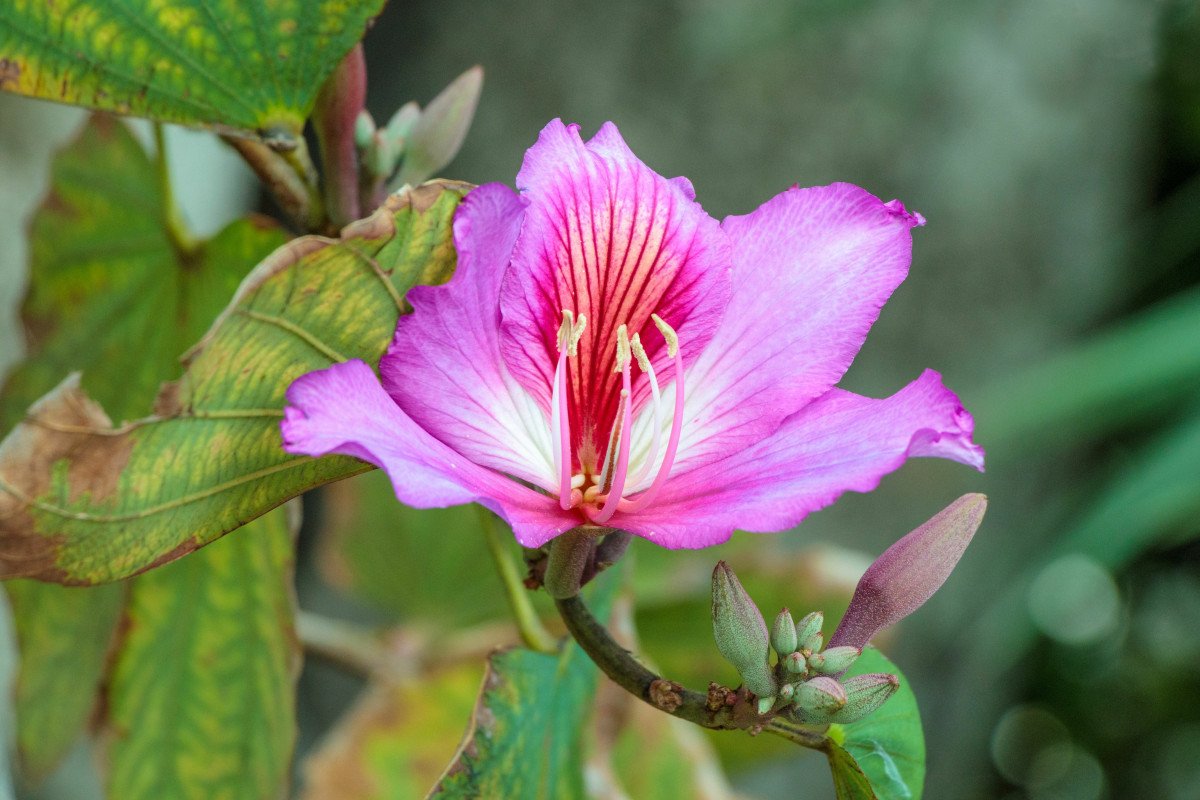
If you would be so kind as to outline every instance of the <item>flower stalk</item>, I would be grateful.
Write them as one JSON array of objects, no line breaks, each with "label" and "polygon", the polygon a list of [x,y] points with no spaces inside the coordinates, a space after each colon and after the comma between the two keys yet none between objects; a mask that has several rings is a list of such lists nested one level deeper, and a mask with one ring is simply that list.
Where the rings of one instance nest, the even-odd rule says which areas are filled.
[{"label": "flower stalk", "polygon": [[545,628],[531,602],[518,567],[508,553],[489,512],[479,506],[481,526],[487,546],[494,562],[519,634],[524,644],[535,652],[554,653],[558,648],[557,640]]}]

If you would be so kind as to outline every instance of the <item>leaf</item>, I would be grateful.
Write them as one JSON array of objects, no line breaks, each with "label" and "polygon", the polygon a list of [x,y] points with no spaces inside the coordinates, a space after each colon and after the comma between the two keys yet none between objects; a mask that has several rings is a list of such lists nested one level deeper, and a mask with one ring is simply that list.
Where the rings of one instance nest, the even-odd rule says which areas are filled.
[{"label": "leaf", "polygon": [[[187,253],[178,252],[166,229],[162,189],[151,161],[124,125],[97,115],[52,162],[50,193],[31,220],[31,283],[21,312],[28,334],[29,357],[13,371],[0,392],[0,424],[6,428],[20,420],[24,408],[73,369],[89,368],[88,388],[118,414],[130,414],[150,403],[161,381],[177,373],[177,357],[222,307],[248,268],[284,240],[285,235],[263,218],[239,221]],[[21,581],[5,586],[14,604],[17,639],[21,656],[16,690],[18,747],[25,775],[36,780],[51,771],[84,728],[94,704],[125,592],[119,585],[85,590]]]},{"label": "leaf", "polygon": [[[432,177],[452,160],[462,146],[474,115],[482,88],[483,72],[481,67],[475,66],[465,72],[448,85],[419,115],[403,142],[403,158],[398,174],[392,182],[393,190],[407,184],[413,185]],[[403,116],[395,125],[400,129],[405,123]]]},{"label": "leaf", "polygon": [[315,459],[289,456],[281,450],[278,428],[287,387],[298,375],[353,357],[376,363],[388,344],[407,289],[418,282],[442,282],[452,271],[455,257],[450,232],[452,214],[468,185],[436,182],[393,197],[370,217],[348,226],[339,241],[309,236],[287,243],[258,265],[242,283],[231,303],[190,355],[183,377],[160,392],[151,415],[113,429],[103,411],[69,380],[41,400],[0,446],[0,577],[26,576],[66,583],[91,584],[119,579],[180,557],[314,486],[368,470],[370,466],[344,456]]},{"label": "leaf", "polygon": [[90,588],[72,588],[30,581],[10,581],[3,586],[11,602],[20,657],[14,694],[14,707],[17,724],[17,743],[22,775],[33,782],[42,779],[54,769],[83,731],[93,710],[124,599],[124,587],[116,584]]},{"label": "leaf", "polygon": [[[735,796],[723,772],[713,744],[698,727],[650,706],[609,680],[601,680],[589,730],[587,781],[589,797],[593,800],[672,800],[683,797],[699,800],[732,800]],[[636,635],[631,595],[627,593],[616,600],[608,625],[620,646],[645,657]]]},{"label": "leaf", "polygon": [[55,101],[182,124],[256,135],[284,150],[296,146],[319,89],[339,61],[363,35],[367,23],[382,7],[385,0],[280,0],[268,3],[245,3],[234,0],[181,0],[168,4],[146,0],[94,0],[65,6],[40,0],[10,0],[0,5],[0,89]]},{"label": "leaf", "polygon": [[850,754],[833,742],[829,742],[827,754],[832,775],[837,800],[877,800],[877,796],[873,790],[870,782],[862,769]]},{"label": "leaf", "polygon": [[[442,799],[483,797],[566,800],[583,797],[583,721],[590,711],[599,672],[574,641],[567,639],[560,655],[550,655],[517,648],[498,652],[489,659],[481,693],[459,752],[429,797]],[[620,578],[621,569],[609,569],[588,586],[589,604],[598,619],[607,619]]]},{"label": "leaf", "polygon": [[439,777],[462,738],[462,720],[468,716],[477,697],[482,665],[474,663],[449,668],[433,674],[393,684],[377,684],[369,687],[343,720],[327,735],[317,751],[304,764],[305,800],[407,800],[421,796]]},{"label": "leaf", "polygon": [[108,796],[122,800],[201,799],[217,797],[262,800],[286,797],[287,779],[295,737],[294,696],[300,653],[293,628],[292,539],[285,509],[279,509],[244,527],[234,535],[183,560],[140,576],[133,584],[126,620],[127,635],[112,671],[107,723],[111,733]]},{"label": "leaf", "polygon": [[920,800],[923,790],[925,771],[925,744],[916,698],[909,683],[895,666],[877,649],[868,646],[845,677],[869,673],[889,673],[900,677],[901,687],[879,710],[857,722],[841,726],[831,726],[830,736],[850,755],[870,780],[875,793],[879,800]]},{"label": "leaf", "polygon": [[[397,502],[391,481],[380,470],[329,486],[322,495],[325,520],[319,532],[320,549],[318,563],[324,576],[333,584],[380,607],[392,620],[417,621],[426,620],[438,628],[475,623],[507,616],[508,608],[499,599],[503,593],[495,568],[483,547],[480,509],[476,506],[459,506],[442,509],[412,509]],[[547,600],[545,593],[534,593],[535,603]],[[426,545],[435,538],[439,547],[431,549]],[[411,558],[413,552],[423,552],[419,560]]]},{"label": "leaf", "polygon": [[1001,380],[979,393],[979,402],[973,404],[980,441],[991,442],[994,450],[1018,458],[1028,446],[1046,447],[1047,443],[1067,441],[1098,435],[1117,426],[1145,418],[1146,414],[1194,393],[1200,382],[1200,337],[1194,334],[1200,326],[1200,289],[1178,295],[1066,351]]},{"label": "leaf", "polygon": [[29,338],[29,357],[11,373],[0,396],[0,422],[6,430],[21,420],[26,408],[71,372],[85,368],[83,388],[115,417],[125,418],[144,413],[162,382],[178,375],[178,357],[199,338],[228,301],[249,268],[285,242],[288,235],[264,216],[233,221],[211,240],[183,253],[172,240],[164,215],[165,198],[153,163],[125,125],[109,117],[93,116],[77,136],[52,162],[50,190],[31,221],[30,285],[21,313]]}]

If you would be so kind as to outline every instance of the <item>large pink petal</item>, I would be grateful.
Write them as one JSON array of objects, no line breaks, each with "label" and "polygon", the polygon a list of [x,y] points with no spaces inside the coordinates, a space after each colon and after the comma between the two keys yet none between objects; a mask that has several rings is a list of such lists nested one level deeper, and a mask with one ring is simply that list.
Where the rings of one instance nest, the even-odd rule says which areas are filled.
[{"label": "large pink petal", "polygon": [[445,286],[417,286],[406,294],[415,311],[400,318],[393,340],[379,367],[384,387],[400,407],[424,429],[472,461],[553,491],[558,491],[551,453],[549,420],[531,396],[504,368],[499,341],[499,291],[525,207],[515,193],[501,184],[487,184],[470,192],[453,219],[458,262],[454,276]]},{"label": "large pink petal", "polygon": [[417,508],[442,507],[477,501],[500,515],[512,526],[519,542],[527,546],[537,546],[578,524],[577,518],[562,511],[554,500],[489,469],[477,465],[426,432],[389,397],[368,365],[356,359],[301,376],[288,389],[284,421],[280,424],[285,450],[291,453],[318,456],[336,453],[361,459],[384,469],[391,479],[399,500]]},{"label": "large pink petal", "polygon": [[[576,358],[570,359],[570,415],[574,448],[602,456],[618,404],[620,380],[614,370],[617,327],[626,323],[630,334],[639,333],[653,361],[662,369],[668,364],[662,337],[649,318],[655,312],[679,331],[685,357],[694,357],[710,339],[729,296],[730,252],[726,236],[696,202],[688,181],[663,179],[636,158],[609,122],[585,145],[575,127],[556,120],[547,125],[527,155],[516,181],[528,206],[511,267],[501,288],[502,349],[508,368],[547,410],[557,355],[557,333],[564,308],[589,319]],[[634,391],[641,398],[645,393],[645,382]]]},{"label": "large pink petal", "polygon": [[983,470],[983,450],[972,442],[973,419],[935,371],[929,371],[888,399],[872,399],[834,388],[785,421],[770,437],[737,453],[671,477],[660,496],[642,513],[616,516],[610,524],[670,548],[698,548],[724,542],[735,528],[770,533],[791,528],[812,512],[831,504],[845,491],[869,492],[908,458],[922,456],[948,458]]},{"label": "large pink petal", "polygon": [[924,223],[921,216],[907,213],[897,201],[885,203],[859,187],[843,183],[806,189],[792,188],[774,197],[749,215],[729,217],[722,224],[734,249],[734,290],[720,327],[699,359],[688,367],[685,382],[686,414],[676,471],[740,449],[769,435],[783,420],[835,385],[849,366],[888,297],[905,278],[911,261],[911,228]]}]

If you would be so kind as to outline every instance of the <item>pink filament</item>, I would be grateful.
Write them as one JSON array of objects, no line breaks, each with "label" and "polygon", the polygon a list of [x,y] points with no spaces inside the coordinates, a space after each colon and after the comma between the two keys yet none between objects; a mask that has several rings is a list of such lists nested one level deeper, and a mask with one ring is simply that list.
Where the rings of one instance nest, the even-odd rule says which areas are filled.
[{"label": "pink filament", "polygon": [[555,375],[555,383],[552,400],[557,411],[558,425],[555,436],[558,449],[556,454],[559,470],[559,495],[560,507],[564,510],[570,509],[574,504],[572,495],[571,476],[572,460],[570,454],[570,428],[568,412],[565,363],[569,352],[564,346],[560,353]]},{"label": "pink filament", "polygon": [[613,474],[612,482],[603,507],[591,520],[597,524],[603,525],[617,512],[628,474],[630,447],[632,436],[631,426],[632,422],[631,405],[631,358],[627,358],[622,368],[622,416],[620,422],[621,428],[618,436],[619,446],[618,458]]},{"label": "pink filament", "polygon": [[684,377],[681,352],[677,350],[674,358],[675,370],[675,401],[671,431],[663,461],[651,486],[634,499],[620,501],[621,512],[630,513],[642,510],[649,504],[661,489],[667,478],[672,467],[680,439],[684,414]]}]

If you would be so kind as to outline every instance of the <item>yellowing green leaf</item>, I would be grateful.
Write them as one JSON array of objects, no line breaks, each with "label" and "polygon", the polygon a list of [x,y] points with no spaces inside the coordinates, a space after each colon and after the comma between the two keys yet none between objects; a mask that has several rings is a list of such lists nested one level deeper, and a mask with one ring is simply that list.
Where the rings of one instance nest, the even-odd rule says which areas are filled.
[{"label": "yellowing green leaf", "polygon": [[33,782],[49,773],[60,761],[84,729],[94,707],[124,597],[124,587],[116,584],[89,588],[64,587],[31,581],[11,581],[4,585],[13,609],[20,656],[14,695],[18,752],[22,774]]},{"label": "yellowing green leaf", "polygon": [[127,606],[127,634],[113,668],[108,705],[109,745],[108,797],[124,800],[206,800],[210,799],[263,800],[286,797],[287,777],[295,737],[294,688],[299,666],[299,651],[293,628],[292,537],[282,508],[248,525],[213,546],[135,579]]},{"label": "yellowing green leaf", "polygon": [[[162,381],[178,373],[178,355],[205,330],[251,266],[287,238],[265,219],[241,220],[186,253],[179,251],[166,230],[162,189],[152,163],[122,123],[98,116],[53,161],[49,195],[32,218],[30,287],[21,311],[28,335],[29,357],[11,373],[0,395],[0,425],[6,428],[21,420],[29,403],[53,387],[70,370],[87,369],[87,388],[116,414],[129,416],[150,403]],[[5,585],[14,605],[20,660],[16,692],[17,736],[23,772],[33,780],[50,771],[84,728],[95,701],[125,589],[114,585],[85,590],[21,581]],[[22,563],[22,550],[0,549],[0,562]]]},{"label": "yellowing green leaf", "polygon": [[149,415],[114,429],[100,408],[69,381],[44,398],[0,446],[0,577],[27,576],[68,583],[98,583],[122,578],[190,552],[311,487],[370,469],[361,462],[340,456],[314,460],[282,452],[278,427],[286,388],[298,375],[353,357],[376,363],[388,344],[407,289],[416,283],[446,280],[455,262],[449,224],[466,184],[430,184],[392,198],[372,216],[349,227],[339,241],[310,236],[290,242],[259,264],[241,285],[235,297],[191,355],[182,379],[163,388]]},{"label": "yellowing green leaf", "polygon": [[410,800],[421,796],[437,780],[461,741],[463,723],[474,705],[483,669],[478,663],[455,666],[414,680],[370,686],[351,711],[326,738],[319,750],[306,761],[304,769],[305,800]]},{"label": "yellowing green leaf", "polygon": [[8,0],[0,5],[0,89],[34,97],[183,124],[252,133],[285,147],[295,146],[322,82],[363,34],[368,21],[381,10],[384,0],[276,0],[272,2],[240,2],[236,0],[90,0],[66,4],[34,0]]}]

